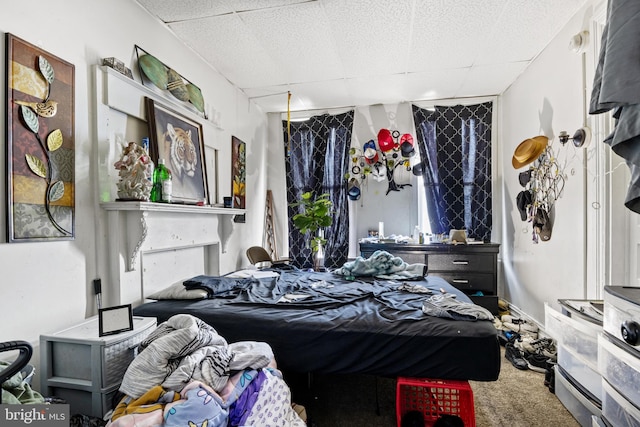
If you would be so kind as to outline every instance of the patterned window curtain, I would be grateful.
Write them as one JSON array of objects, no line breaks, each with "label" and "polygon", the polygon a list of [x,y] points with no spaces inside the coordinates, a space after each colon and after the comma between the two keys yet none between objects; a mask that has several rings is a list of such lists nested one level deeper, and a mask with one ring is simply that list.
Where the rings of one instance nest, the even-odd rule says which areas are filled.
[{"label": "patterned window curtain", "polygon": [[492,222],[491,159],[491,144],[492,102],[474,105],[445,107],[436,106],[435,111],[412,106],[417,138],[422,164],[428,213],[432,234],[448,234],[450,229],[466,229],[469,237],[489,241],[491,237]]},{"label": "patterned window curtain", "polygon": [[[291,140],[287,142],[287,121],[282,121],[287,153],[286,162],[287,200],[289,204],[299,201],[304,192],[312,191],[315,196],[328,192],[333,205],[333,223],[325,232],[325,268],[337,268],[342,266],[348,259],[349,231],[348,199],[344,177],[348,167],[348,152],[351,142],[354,111],[337,115],[326,115],[314,116],[304,122],[290,122]],[[313,264],[313,256],[309,242],[310,236],[301,234],[293,225],[292,218],[301,208],[288,206],[289,228],[289,256],[295,266],[302,268],[311,268]]]}]

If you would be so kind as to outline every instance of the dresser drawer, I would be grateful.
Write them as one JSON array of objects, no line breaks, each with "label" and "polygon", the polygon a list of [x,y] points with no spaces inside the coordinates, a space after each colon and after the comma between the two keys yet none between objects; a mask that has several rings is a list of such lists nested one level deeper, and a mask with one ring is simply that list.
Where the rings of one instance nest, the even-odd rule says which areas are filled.
[{"label": "dresser drawer", "polygon": [[429,254],[427,259],[428,271],[463,271],[484,272],[493,273],[495,270],[495,259],[493,255],[489,254],[456,254],[449,253],[445,254]]},{"label": "dresser drawer", "polygon": [[493,274],[485,273],[467,273],[445,272],[439,271],[433,272],[429,271],[429,275],[437,276],[443,278],[453,286],[458,289],[466,292],[471,291],[481,291],[490,294],[495,294],[495,283]]}]

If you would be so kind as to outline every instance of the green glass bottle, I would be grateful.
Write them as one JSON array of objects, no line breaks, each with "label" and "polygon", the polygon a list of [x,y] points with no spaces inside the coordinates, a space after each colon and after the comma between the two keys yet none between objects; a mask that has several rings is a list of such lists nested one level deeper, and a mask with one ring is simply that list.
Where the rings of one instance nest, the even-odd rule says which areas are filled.
[{"label": "green glass bottle", "polygon": [[170,203],[171,201],[172,184],[170,171],[165,164],[165,160],[161,158],[158,160],[158,164],[153,173],[153,184],[150,198],[152,202],[159,202]]}]

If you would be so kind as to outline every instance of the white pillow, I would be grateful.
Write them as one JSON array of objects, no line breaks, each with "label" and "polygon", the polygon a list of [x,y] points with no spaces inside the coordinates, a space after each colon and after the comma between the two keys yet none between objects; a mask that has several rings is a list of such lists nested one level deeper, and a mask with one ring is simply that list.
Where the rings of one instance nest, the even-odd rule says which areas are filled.
[{"label": "white pillow", "polygon": [[160,300],[174,300],[197,299],[205,299],[208,295],[207,291],[203,289],[196,289],[188,290],[183,286],[183,281],[179,281],[166,288],[146,296],[147,299]]}]

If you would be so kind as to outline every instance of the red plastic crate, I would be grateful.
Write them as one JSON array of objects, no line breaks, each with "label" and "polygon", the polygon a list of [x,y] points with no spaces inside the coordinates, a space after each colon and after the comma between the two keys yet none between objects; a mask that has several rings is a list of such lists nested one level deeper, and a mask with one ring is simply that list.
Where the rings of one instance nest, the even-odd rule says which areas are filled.
[{"label": "red plastic crate", "polygon": [[465,427],[475,427],[475,417],[473,393],[468,381],[461,381],[398,377],[396,391],[396,406],[397,426],[401,427],[401,419],[408,411],[419,411],[423,413],[426,427],[430,427],[443,414],[455,415],[461,418]]}]

